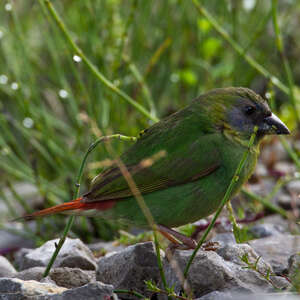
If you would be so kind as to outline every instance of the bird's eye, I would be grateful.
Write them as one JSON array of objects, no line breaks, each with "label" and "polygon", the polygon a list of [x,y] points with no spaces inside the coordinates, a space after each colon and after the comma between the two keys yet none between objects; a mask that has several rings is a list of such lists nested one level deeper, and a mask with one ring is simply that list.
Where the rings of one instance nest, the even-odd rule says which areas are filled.
[{"label": "bird's eye", "polygon": [[252,106],[246,106],[245,109],[245,114],[247,115],[251,115],[255,112],[256,108]]}]

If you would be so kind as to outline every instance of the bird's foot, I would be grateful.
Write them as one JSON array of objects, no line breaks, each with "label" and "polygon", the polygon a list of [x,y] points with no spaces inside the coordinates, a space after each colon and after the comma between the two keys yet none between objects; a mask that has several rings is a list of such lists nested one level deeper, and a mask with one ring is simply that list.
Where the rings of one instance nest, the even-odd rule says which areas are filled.
[{"label": "bird's foot", "polygon": [[216,251],[220,246],[221,245],[217,242],[210,242],[212,241],[204,243],[201,247],[204,251]]},{"label": "bird's foot", "polygon": [[[167,227],[163,225],[158,225],[158,228],[159,232],[171,242],[167,249],[168,252],[174,253],[175,250],[186,250],[195,249],[197,246],[197,242],[193,239],[187,236]],[[220,244],[217,242],[208,242],[201,246],[201,250],[208,251],[215,251],[219,248]]]},{"label": "bird's foot", "polygon": [[197,245],[196,241],[193,239],[187,236],[167,227],[163,225],[158,225],[158,229],[160,233],[170,241],[171,241],[171,248],[173,248],[173,252],[176,249],[184,250],[195,249]]}]

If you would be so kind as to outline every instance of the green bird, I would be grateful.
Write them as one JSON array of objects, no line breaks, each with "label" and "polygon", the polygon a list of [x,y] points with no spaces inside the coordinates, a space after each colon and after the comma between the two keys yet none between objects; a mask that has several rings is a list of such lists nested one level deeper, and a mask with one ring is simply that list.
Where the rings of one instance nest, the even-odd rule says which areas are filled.
[{"label": "green bird", "polygon": [[[255,126],[259,129],[245,165],[236,184],[231,196],[235,194],[246,181],[254,170],[259,152],[259,145],[265,135],[274,134],[289,134],[289,130],[281,120],[272,113],[266,101],[260,96],[248,88],[230,87],[212,90],[195,99],[190,105],[160,121],[142,132],[136,143],[120,156],[120,160],[131,176],[136,186],[143,198],[161,232],[171,240],[173,235],[189,247],[194,248],[195,244],[171,229],[189,223],[196,221],[213,213],[219,206],[246,149]],[[63,212],[79,215],[96,216],[108,219],[119,220],[142,227],[149,226],[147,221],[135,198],[135,194],[130,187],[118,164],[115,164],[101,173],[93,180],[90,190],[81,197],[72,201],[36,212],[24,218],[29,218]]]}]

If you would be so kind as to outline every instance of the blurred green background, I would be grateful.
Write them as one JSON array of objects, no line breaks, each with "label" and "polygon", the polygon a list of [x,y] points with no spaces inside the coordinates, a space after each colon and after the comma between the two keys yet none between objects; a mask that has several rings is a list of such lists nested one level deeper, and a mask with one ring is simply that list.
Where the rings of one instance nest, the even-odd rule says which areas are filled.
[{"label": "blurred green background", "polygon": [[[72,39],[100,72],[115,85],[151,113],[153,117],[161,118],[183,107],[200,94],[213,88],[231,86],[248,86],[263,95],[267,93],[276,95],[274,104],[279,115],[292,129],[296,128],[295,107],[288,96],[293,90],[295,102],[299,105],[297,84],[300,80],[300,30],[300,2],[296,0],[279,1],[278,14],[272,10],[272,1],[258,0],[213,0],[199,1],[200,5],[212,14],[220,27],[243,49],[243,56],[239,55],[215,29],[211,21],[199,11],[194,1],[178,0],[152,1],[140,0],[104,0],[60,1],[51,1],[64,23]],[[0,220],[1,228],[5,228],[7,220],[25,211],[30,211],[69,200],[73,197],[76,177],[81,161],[90,143],[96,139],[98,134],[120,133],[135,136],[153,122],[97,79],[70,45],[58,27],[43,0],[17,0],[0,2],[0,181],[0,197],[10,213]],[[96,236],[109,240],[116,233],[115,226],[101,220],[78,218],[72,233],[89,242]],[[277,81],[267,78],[245,60],[245,54],[249,55],[287,86],[288,82],[282,57],[279,53],[273,22],[275,17],[282,34],[284,58],[292,65],[293,82],[287,93],[271,85]],[[84,172],[81,192],[87,191],[90,180],[108,164],[112,156],[103,146],[99,146],[91,155]],[[59,235],[66,219],[62,217],[51,217],[38,222],[37,228],[31,229],[31,237],[39,242]],[[15,189],[18,183],[29,183],[37,189],[33,196],[40,200],[27,199],[21,188]],[[111,141],[116,153],[121,153],[130,143]]]}]

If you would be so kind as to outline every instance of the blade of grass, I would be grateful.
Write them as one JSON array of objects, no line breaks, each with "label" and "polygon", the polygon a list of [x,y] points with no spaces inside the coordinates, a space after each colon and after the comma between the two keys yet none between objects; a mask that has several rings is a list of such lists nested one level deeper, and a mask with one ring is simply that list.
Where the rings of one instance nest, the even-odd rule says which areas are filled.
[{"label": "blade of grass", "polygon": [[145,79],[136,66],[131,60],[130,62],[130,58],[124,56],[124,60],[128,65],[129,69],[133,75],[136,79],[140,86],[146,100],[150,109],[151,114],[156,117],[156,110],[152,96],[150,91],[145,80]]},{"label": "blade of grass", "polygon": [[119,52],[119,57],[116,61],[113,67],[113,75],[117,69],[120,67],[127,43],[128,40],[129,30],[134,20],[135,13],[137,9],[138,3],[138,1],[137,0],[133,0],[131,4],[130,11],[127,21],[126,21],[122,35],[120,39],[121,39],[118,52]]},{"label": "blade of grass", "polygon": [[33,210],[30,207],[23,198],[24,197],[22,197],[18,194],[13,186],[13,184],[9,181],[7,179],[6,183],[13,196],[15,200],[17,200],[18,203],[25,209],[26,213],[29,213]]},{"label": "blade of grass", "polygon": [[[299,170],[300,170],[300,162],[299,157],[295,150],[290,146],[285,137],[281,136],[279,136],[281,143],[285,150],[288,154]],[[275,105],[274,92],[272,89],[269,97],[271,109],[274,111],[275,109]]]},{"label": "blade of grass", "polygon": [[[80,166],[75,185],[75,189],[74,198],[75,199],[79,197],[80,188],[80,184],[82,177],[84,168],[88,157],[91,152],[101,143],[106,141],[110,139],[117,139],[125,141],[135,141],[136,139],[135,137],[131,137],[125,136],[119,134],[115,134],[113,135],[100,137],[98,140],[91,144],[85,154]],[[71,216],[68,221],[63,232],[62,236],[59,241],[55,246],[55,250],[49,262],[43,275],[43,277],[47,277],[50,271],[52,266],[54,263],[59,252],[62,247],[71,228],[74,222],[75,218],[75,216]]]},{"label": "blade of grass", "polygon": [[245,189],[242,189],[241,191],[246,197],[250,198],[259,202],[265,207],[272,211],[281,215],[285,218],[288,218],[288,215],[285,210],[273,204],[269,201]]},{"label": "blade of grass", "polygon": [[238,54],[242,56],[247,63],[255,69],[262,75],[267,78],[270,79],[273,84],[285,93],[289,95],[289,88],[276,77],[272,74],[259,63],[250,55],[245,53],[244,49],[235,41],[233,39],[222,27],[216,19],[200,4],[198,0],[193,0],[194,5],[199,13],[204,16],[211,25],[232,47]]},{"label": "blade of grass", "polygon": [[[44,1],[49,12],[55,21],[55,22],[65,37],[68,43],[75,53],[80,56],[82,60],[86,65],[92,74],[93,73],[96,77],[96,78],[112,91],[134,107],[141,113],[148,118],[156,122],[159,120],[155,117],[142,106],[133,99],[127,94],[121,90],[117,87],[100,72],[96,66],[89,60],[81,49],[77,45],[73,40],[69,32],[64,23],[56,11],[52,4],[50,0],[44,0]],[[43,0],[39,0],[40,3]]]},{"label": "blade of grass", "polygon": [[297,108],[296,101],[294,93],[294,81],[293,76],[289,62],[285,54],[280,28],[278,23],[277,12],[278,1],[276,0],[272,0],[272,16],[274,31],[275,31],[276,43],[277,49],[282,60],[288,83],[289,92],[289,96],[291,104],[294,109],[293,110],[296,122],[297,122],[297,127],[299,127],[300,125],[300,112]]}]

